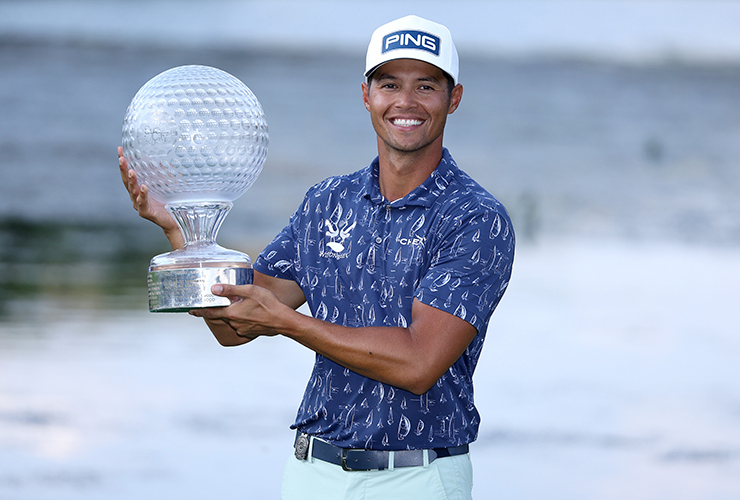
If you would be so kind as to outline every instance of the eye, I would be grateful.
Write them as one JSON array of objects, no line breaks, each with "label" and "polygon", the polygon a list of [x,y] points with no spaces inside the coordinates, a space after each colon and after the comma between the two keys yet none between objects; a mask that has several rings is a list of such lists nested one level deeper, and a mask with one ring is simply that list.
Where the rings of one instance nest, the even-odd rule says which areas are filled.
[{"label": "eye", "polygon": [[428,84],[423,84],[419,86],[417,91],[422,94],[431,94],[437,91],[438,89],[439,88],[434,85]]}]

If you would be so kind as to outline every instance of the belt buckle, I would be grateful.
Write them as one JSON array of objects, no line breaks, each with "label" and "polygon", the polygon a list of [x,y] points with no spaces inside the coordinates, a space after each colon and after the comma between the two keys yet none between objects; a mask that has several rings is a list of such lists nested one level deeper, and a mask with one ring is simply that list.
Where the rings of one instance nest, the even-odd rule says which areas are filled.
[{"label": "belt buckle", "polygon": [[294,453],[295,457],[299,460],[306,460],[308,456],[308,453],[310,442],[309,438],[307,434],[300,433],[297,438],[294,449]]},{"label": "belt buckle", "polygon": [[355,469],[350,468],[347,464],[347,453],[348,449],[344,448],[342,448],[340,454],[340,460],[341,466],[344,471],[352,471]]}]

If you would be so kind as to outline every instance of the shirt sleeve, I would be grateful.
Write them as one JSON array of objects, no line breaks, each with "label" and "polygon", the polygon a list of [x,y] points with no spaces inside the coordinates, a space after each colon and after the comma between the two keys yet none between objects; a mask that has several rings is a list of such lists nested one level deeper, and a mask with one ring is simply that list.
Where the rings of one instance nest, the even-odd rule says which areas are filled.
[{"label": "shirt sleeve", "polygon": [[296,239],[297,229],[301,223],[300,218],[306,203],[306,198],[303,203],[296,212],[292,215],[288,224],[282,230],[265,248],[259,255],[253,265],[254,269],[259,272],[276,278],[287,279],[297,281],[297,277],[295,271],[295,265],[297,253],[297,241]]},{"label": "shirt sleeve", "polygon": [[467,321],[480,331],[484,328],[507,288],[512,270],[515,242],[513,230],[510,219],[504,208],[500,204],[491,208],[481,206],[479,210],[467,212],[456,217],[450,217],[436,229],[436,244],[432,251],[431,265],[421,280],[413,296],[424,303],[447,312]]}]

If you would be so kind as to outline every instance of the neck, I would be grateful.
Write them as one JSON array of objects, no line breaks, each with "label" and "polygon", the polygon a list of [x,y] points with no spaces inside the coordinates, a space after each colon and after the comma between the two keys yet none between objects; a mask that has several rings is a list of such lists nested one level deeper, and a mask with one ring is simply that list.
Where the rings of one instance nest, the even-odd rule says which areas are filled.
[{"label": "neck", "polygon": [[405,152],[387,149],[379,138],[379,185],[381,193],[390,202],[404,197],[423,183],[437,167],[442,158],[442,146],[440,140],[438,147],[429,147],[415,152]]}]

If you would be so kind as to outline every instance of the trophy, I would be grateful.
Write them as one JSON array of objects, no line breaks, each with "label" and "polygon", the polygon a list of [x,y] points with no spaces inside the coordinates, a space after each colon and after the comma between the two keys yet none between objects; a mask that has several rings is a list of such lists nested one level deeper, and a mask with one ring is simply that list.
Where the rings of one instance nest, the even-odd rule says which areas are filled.
[{"label": "trophy", "polygon": [[198,308],[230,305],[230,299],[213,295],[210,291],[212,284],[250,284],[254,277],[249,255],[221,247],[215,242],[220,226],[237,198],[249,189],[259,175],[267,154],[268,128],[261,105],[247,86],[234,76],[213,67],[192,65],[173,68],[154,77],[137,92],[126,111],[122,134],[124,156],[141,184],[148,187],[150,197],[164,204],[176,221],[186,242],[182,248],[156,256],[151,261],[148,274],[149,308],[151,312],[182,312]]}]

